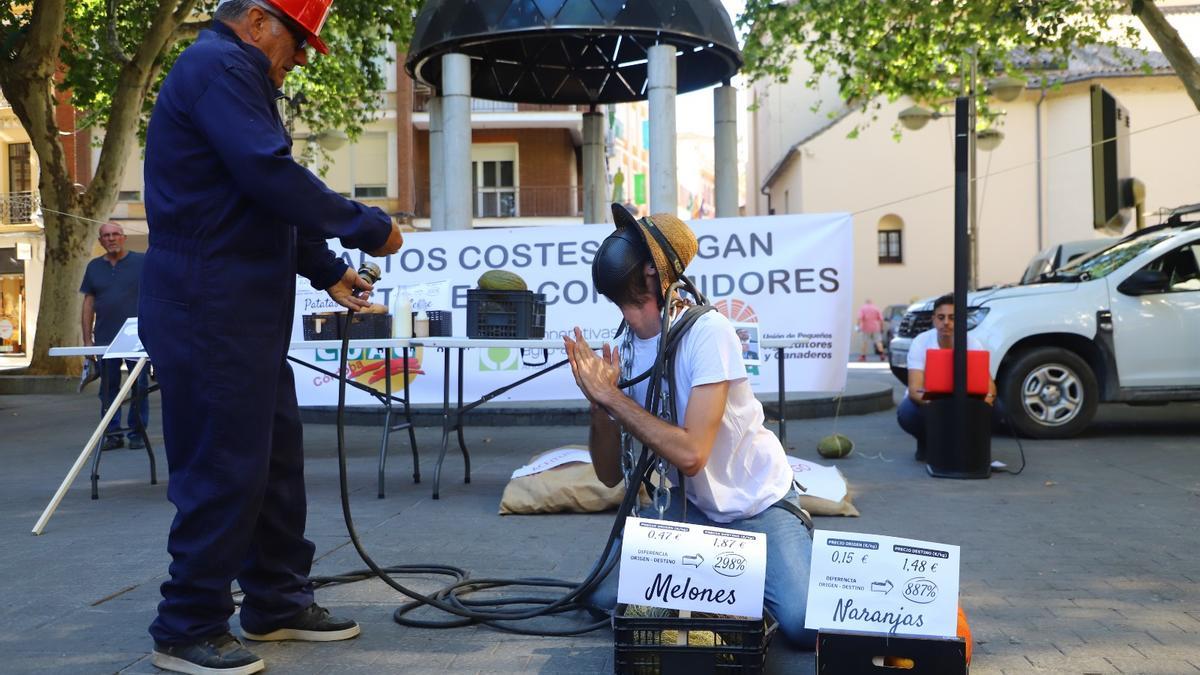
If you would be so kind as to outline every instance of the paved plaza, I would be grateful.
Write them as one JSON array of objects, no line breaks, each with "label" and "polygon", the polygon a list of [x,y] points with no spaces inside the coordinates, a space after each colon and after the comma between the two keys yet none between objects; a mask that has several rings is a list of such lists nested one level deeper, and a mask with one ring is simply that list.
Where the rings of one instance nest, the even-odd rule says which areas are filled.
[{"label": "paved plaza", "polygon": [[[1019,476],[999,474],[982,481],[933,480],[912,457],[913,443],[897,429],[893,412],[791,421],[788,426],[790,454],[817,461],[815,442],[835,429],[854,438],[856,451],[837,463],[850,482],[861,518],[818,518],[818,527],[932,540],[962,546],[961,598],[977,640],[973,673],[1200,673],[1200,540],[1196,526],[1200,493],[1200,403],[1140,408],[1104,406],[1094,427],[1082,437],[1064,441],[1023,441],[1029,467]],[[97,405],[93,390],[84,394],[0,396],[0,616],[0,673],[154,673],[147,633],[167,567],[166,534],[174,510],[165,499],[165,461],[159,448],[160,484],[150,486],[145,452],[122,450],[103,454],[100,501],[90,501],[86,469],[40,538],[29,531],[94,427]],[[465,433],[472,452],[472,483],[462,484],[462,459],[454,452],[447,459],[440,501],[431,500],[431,483],[440,429],[418,429],[424,481],[414,486],[404,435],[395,437],[385,500],[375,498],[377,429],[356,425],[347,429],[354,517],[363,542],[381,564],[442,563],[468,568],[473,576],[581,578],[600,551],[612,514],[500,517],[496,509],[509,473],[533,454],[560,444],[587,442],[582,426],[474,426]],[[603,673],[613,671],[612,634],[607,630],[570,638],[521,637],[482,627],[437,630],[400,627],[391,614],[404,599],[377,580],[318,590],[318,601],[363,623],[360,639],[322,645],[283,643],[251,645],[274,673]],[[310,423],[306,428],[309,536],[318,547],[314,575],[334,574],[364,567],[349,543],[340,513],[334,426]],[[791,651],[777,642],[769,657],[769,672],[813,672],[814,655]],[[1019,464],[1015,440],[1002,436],[993,440],[993,458]],[[877,368],[851,374],[891,387],[890,375]],[[422,592],[439,585],[433,578],[404,578]],[[156,407],[153,439],[161,445]],[[549,619],[545,626],[561,627],[567,619]]]}]

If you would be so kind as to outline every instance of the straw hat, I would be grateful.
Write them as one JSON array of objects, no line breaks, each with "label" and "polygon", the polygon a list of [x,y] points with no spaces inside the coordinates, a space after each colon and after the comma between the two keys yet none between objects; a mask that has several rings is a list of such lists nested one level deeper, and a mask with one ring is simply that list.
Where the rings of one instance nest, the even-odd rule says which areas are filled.
[{"label": "straw hat", "polygon": [[646,218],[636,219],[622,204],[613,203],[611,208],[615,225],[619,228],[630,228],[639,233],[649,248],[653,262],[660,278],[664,295],[672,283],[680,279],[686,268],[698,253],[698,243],[695,235],[689,227],[673,215],[662,213],[652,215]]}]

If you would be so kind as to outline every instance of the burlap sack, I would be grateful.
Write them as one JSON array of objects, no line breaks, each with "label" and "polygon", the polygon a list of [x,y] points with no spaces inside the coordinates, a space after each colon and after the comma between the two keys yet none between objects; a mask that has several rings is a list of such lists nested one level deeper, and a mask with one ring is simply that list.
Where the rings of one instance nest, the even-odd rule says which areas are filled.
[{"label": "burlap sack", "polygon": [[846,496],[838,502],[811,496],[807,496],[802,493],[800,497],[801,506],[813,516],[839,516],[858,517],[860,513],[851,501],[851,493],[847,492]]},{"label": "burlap sack", "polygon": [[[607,487],[596,477],[591,463],[576,463],[562,465],[543,472],[510,480],[503,493],[499,509],[499,515],[571,512],[586,513],[610,510],[618,507],[625,493],[624,484],[619,484],[612,488]],[[648,500],[644,487],[640,491],[641,504],[646,504]],[[586,445],[571,445],[566,448],[588,449]],[[529,463],[535,463],[545,452],[532,457]]]}]

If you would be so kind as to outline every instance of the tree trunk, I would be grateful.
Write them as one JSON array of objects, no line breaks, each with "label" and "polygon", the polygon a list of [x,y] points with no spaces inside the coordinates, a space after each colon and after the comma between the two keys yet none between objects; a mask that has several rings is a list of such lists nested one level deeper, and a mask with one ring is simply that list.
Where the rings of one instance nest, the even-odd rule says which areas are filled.
[{"label": "tree trunk", "polygon": [[1131,4],[1132,11],[1141,21],[1155,41],[1183,84],[1195,107],[1200,111],[1200,65],[1172,25],[1168,22],[1161,11],[1152,0],[1134,0]]},{"label": "tree trunk", "polygon": [[32,360],[27,372],[31,374],[78,374],[82,359],[55,357],[48,356],[49,347],[82,345],[80,317],[82,300],[79,290],[83,272],[89,259],[96,229],[93,224],[70,217],[52,213],[46,209],[68,212],[71,207],[63,208],[56,202],[48,203],[43,192],[46,246],[42,292],[33,344]]},{"label": "tree trunk", "polygon": [[50,347],[78,345],[82,342],[80,318],[82,299],[79,288],[98,228],[96,223],[107,219],[115,203],[125,162],[136,141],[137,119],[149,90],[161,67],[161,55],[171,46],[177,27],[190,15],[197,0],[158,0],[158,7],[135,55],[121,68],[106,124],[106,136],[94,178],[85,193],[77,193],[68,169],[55,118],[54,76],[59,64],[57,59],[62,37],[64,0],[41,0],[35,4],[27,38],[16,60],[10,64],[0,63],[0,84],[27,132],[39,161],[39,186],[45,225],[45,257],[43,285],[28,374],[78,374],[82,360],[48,356]]}]

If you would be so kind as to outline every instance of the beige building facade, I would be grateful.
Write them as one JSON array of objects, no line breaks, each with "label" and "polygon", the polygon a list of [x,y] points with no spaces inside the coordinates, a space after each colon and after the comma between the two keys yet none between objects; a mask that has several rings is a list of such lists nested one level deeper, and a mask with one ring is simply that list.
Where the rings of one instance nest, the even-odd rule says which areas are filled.
[{"label": "beige building facade", "polygon": [[[855,307],[868,297],[880,305],[902,303],[948,291],[953,287],[953,113],[896,137],[898,112],[914,104],[905,98],[870,112],[874,119],[841,105],[831,84],[816,90],[805,89],[802,63],[787,83],[758,83],[755,88],[759,108],[749,114],[750,151],[747,210],[755,214],[847,211],[853,215],[855,246]],[[1196,138],[1200,138],[1200,114],[1160,55],[1150,54],[1151,74],[1107,60],[1102,53],[1085,52],[1057,77],[1062,86],[1041,89],[1035,80],[1013,103],[997,104],[1006,112],[998,126],[1005,137],[993,151],[978,150],[976,187],[979,236],[979,285],[1016,283],[1029,260],[1042,248],[1062,242],[1105,236],[1092,228],[1090,86],[1101,85],[1130,113],[1129,157],[1131,173],[1146,185],[1146,225],[1157,224],[1161,211],[1200,200],[1200,167],[1193,159]],[[816,101],[824,101],[819,112],[809,112]],[[858,126],[858,138],[847,137]]]},{"label": "beige building facade", "polygon": [[38,163],[27,134],[14,113],[10,104],[0,94],[0,368],[27,365],[37,307],[40,297],[45,246],[44,233],[39,224]]}]

